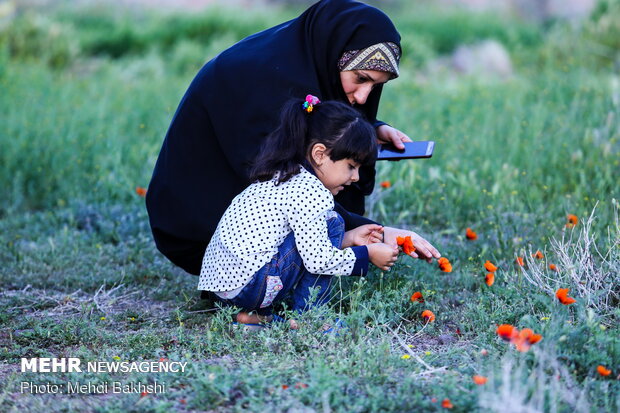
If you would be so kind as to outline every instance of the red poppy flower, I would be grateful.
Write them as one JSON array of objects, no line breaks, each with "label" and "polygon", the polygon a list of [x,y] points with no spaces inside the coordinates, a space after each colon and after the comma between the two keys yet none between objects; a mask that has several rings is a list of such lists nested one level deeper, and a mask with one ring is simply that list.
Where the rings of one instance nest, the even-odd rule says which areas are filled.
[{"label": "red poppy flower", "polygon": [[398,236],[397,239],[397,245],[402,247],[403,252],[408,255],[409,255],[416,250],[412,242],[411,237],[411,236],[402,237]]},{"label": "red poppy flower", "polygon": [[478,237],[476,233],[472,230],[470,229],[472,228],[467,228],[466,231],[466,238],[470,240],[476,240]]},{"label": "red poppy flower", "polygon": [[488,286],[492,286],[494,283],[494,273],[490,272],[491,273],[487,273],[485,277],[485,282]]},{"label": "red poppy flower", "polygon": [[605,377],[609,376],[612,372],[611,370],[602,365],[598,365],[600,366],[597,366],[597,370],[598,374],[604,377]]},{"label": "red poppy flower", "polygon": [[496,331],[499,336],[503,339],[507,341],[511,341],[510,340],[518,335],[518,330],[514,328],[515,327],[509,324],[503,324],[499,326],[498,327]]},{"label": "red poppy flower", "polygon": [[514,345],[518,351],[523,352],[528,351],[531,345],[530,339],[534,334],[533,330],[526,328],[522,329],[524,330],[519,331],[517,335],[511,340]]},{"label": "red poppy flower", "polygon": [[416,250],[413,244],[410,236],[407,236],[402,246],[403,248],[403,252],[408,255],[412,255],[410,254],[416,251]]},{"label": "red poppy flower", "polygon": [[572,214],[568,214],[567,216],[567,220],[566,227],[571,228],[572,228],[578,224],[578,220],[579,221],[577,216]]},{"label": "red poppy flower", "polygon": [[518,337],[522,339],[529,339],[534,333],[532,329],[528,328],[523,328],[519,333]]},{"label": "red poppy flower", "polygon": [[427,321],[428,322],[432,322],[435,320],[435,316],[433,312],[429,310],[425,310],[421,313],[421,317]]},{"label": "red poppy flower", "polygon": [[542,335],[540,334],[532,334],[528,339],[530,344],[534,344],[538,342],[542,339]]},{"label": "red poppy flower", "polygon": [[141,391],[140,397],[142,398],[148,395],[149,393],[145,391],[143,391],[142,393]]},{"label": "red poppy flower", "polygon": [[452,409],[454,407],[450,400],[448,399],[444,399],[442,402],[442,407],[446,409]]},{"label": "red poppy flower", "polygon": [[532,258],[533,257],[540,260],[544,258],[544,254],[539,250],[537,250],[536,253],[532,254]]},{"label": "red poppy flower", "polygon": [[495,272],[498,268],[492,263],[488,260],[487,260],[484,265],[485,269],[490,272]]},{"label": "red poppy flower", "polygon": [[418,302],[422,303],[425,301],[421,292],[418,291],[413,293],[410,299],[413,302]]},{"label": "red poppy flower", "polygon": [[561,288],[556,291],[556,296],[559,301],[563,304],[565,305],[569,305],[574,303],[577,301],[573,298],[568,296],[569,288]]},{"label": "red poppy flower", "polygon": [[138,195],[145,198],[147,191],[148,190],[142,187],[136,187],[136,190],[135,190]]},{"label": "red poppy flower", "polygon": [[488,378],[484,376],[478,375],[474,375],[472,378],[475,384],[480,385],[486,384],[488,380]]},{"label": "red poppy flower", "polygon": [[297,389],[303,388],[307,388],[308,386],[308,384],[300,382],[298,382],[293,386]]},{"label": "red poppy flower", "polygon": [[558,270],[556,265],[554,264],[549,264],[549,268],[551,271],[555,271],[557,272]]},{"label": "red poppy flower", "polygon": [[497,330],[498,335],[507,341],[510,341],[518,351],[525,352],[529,350],[532,345],[538,342],[542,339],[542,335],[534,333],[533,329],[525,328],[520,331],[509,324],[503,324],[498,327]]},{"label": "red poppy flower", "polygon": [[524,266],[524,261],[522,257],[516,257],[515,262],[516,264],[520,266]]},{"label": "red poppy flower", "polygon": [[289,386],[285,384],[281,386],[283,390],[286,390],[290,387]]},{"label": "red poppy flower", "polygon": [[382,188],[386,188],[386,189],[391,187],[391,182],[387,180],[386,181],[382,181],[380,184],[380,185]]},{"label": "red poppy flower", "polygon": [[452,266],[450,262],[447,258],[443,257],[442,257],[438,259],[438,265],[441,271],[450,273],[452,270]]},{"label": "red poppy flower", "polygon": [[529,328],[525,328],[519,332],[516,338],[513,339],[513,342],[516,346],[519,351],[527,351],[530,346],[538,342],[542,339],[542,335],[533,333],[535,332]]}]

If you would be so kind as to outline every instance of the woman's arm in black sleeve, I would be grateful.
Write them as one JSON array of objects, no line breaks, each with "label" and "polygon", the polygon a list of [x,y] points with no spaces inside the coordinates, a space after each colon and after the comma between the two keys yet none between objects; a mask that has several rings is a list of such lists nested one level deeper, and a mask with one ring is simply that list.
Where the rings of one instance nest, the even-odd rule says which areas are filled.
[{"label": "woman's arm in black sleeve", "polygon": [[345,209],[339,204],[335,202],[334,210],[343,217],[345,224],[345,232],[363,225],[370,224],[378,224],[378,223],[360,215],[350,212]]}]

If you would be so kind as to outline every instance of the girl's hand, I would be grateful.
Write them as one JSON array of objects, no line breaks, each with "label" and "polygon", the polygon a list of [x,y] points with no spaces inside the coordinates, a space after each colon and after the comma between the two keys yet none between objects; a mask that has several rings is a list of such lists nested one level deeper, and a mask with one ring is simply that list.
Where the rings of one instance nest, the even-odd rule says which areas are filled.
[{"label": "girl's hand", "polygon": [[374,243],[380,243],[383,239],[383,226],[375,224],[366,224],[346,232],[345,232],[342,244],[342,248],[348,248],[346,247],[368,245]]},{"label": "girl's hand", "polygon": [[389,227],[384,227],[384,242],[395,247],[397,244],[396,238],[410,236],[416,251],[411,253],[412,258],[417,258],[424,259],[428,262],[431,262],[432,258],[440,258],[441,256],[438,250],[427,241],[416,233],[411,231]]},{"label": "girl's hand", "polygon": [[387,271],[393,266],[397,258],[398,258],[399,250],[397,246],[393,246],[383,243],[376,243],[367,245],[369,256],[370,261],[376,266],[382,270]]},{"label": "girl's hand", "polygon": [[402,142],[413,142],[407,135],[400,131],[388,125],[381,125],[376,129],[377,135],[377,139],[379,144],[390,143],[399,149],[404,149]]}]

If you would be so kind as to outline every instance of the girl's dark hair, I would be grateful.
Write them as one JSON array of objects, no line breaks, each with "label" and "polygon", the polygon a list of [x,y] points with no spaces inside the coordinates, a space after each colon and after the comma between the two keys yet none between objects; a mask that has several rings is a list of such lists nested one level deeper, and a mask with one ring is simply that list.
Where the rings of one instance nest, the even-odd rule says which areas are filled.
[{"label": "girl's dark hair", "polygon": [[335,101],[328,101],[315,104],[311,113],[306,112],[302,107],[304,100],[292,99],[285,104],[281,113],[279,126],[266,138],[250,171],[250,180],[264,181],[272,179],[275,173],[279,172],[278,184],[286,181],[300,172],[299,164],[313,163],[310,152],[314,145],[320,143],[326,146],[329,158],[333,161],[349,158],[360,164],[365,165],[375,161],[377,153],[376,134],[372,125],[364,119],[362,114],[349,105]]}]

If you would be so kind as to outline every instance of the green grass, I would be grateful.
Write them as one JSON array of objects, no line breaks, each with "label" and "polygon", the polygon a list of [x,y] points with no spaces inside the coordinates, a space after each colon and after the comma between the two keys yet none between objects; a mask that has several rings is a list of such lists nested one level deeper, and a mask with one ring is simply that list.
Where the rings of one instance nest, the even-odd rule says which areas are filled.
[{"label": "green grass", "polygon": [[[183,92],[202,63],[242,36],[294,15],[286,9],[251,17],[220,10],[194,16],[68,8],[41,16],[32,10],[19,15],[0,34],[0,264],[0,411],[288,411],[305,407],[320,411],[442,411],[441,400],[450,398],[456,411],[505,411],[506,406],[559,412],[614,411],[619,408],[620,339],[619,335],[620,257],[617,203],[620,177],[620,116],[618,75],[596,46],[613,47],[609,33],[602,32],[599,14],[580,31],[557,24],[546,29],[515,20],[489,22],[489,17],[421,8],[394,14],[406,45],[401,78],[385,87],[380,117],[418,139],[436,140],[436,151],[430,160],[378,164],[378,181],[390,180],[391,189],[378,187],[368,202],[370,217],[415,229],[449,257],[455,271],[444,274],[433,264],[402,257],[390,272],[375,271],[365,279],[340,277],[330,307],[305,314],[296,333],[280,325],[254,334],[230,325],[231,310],[212,311],[196,292],[196,279],[171,266],[154,248],[143,200],[134,192],[137,186],[146,187],[167,127]],[[489,37],[505,42],[513,58],[516,75],[505,81],[433,73],[417,80],[428,61],[465,41],[477,41]],[[79,357],[84,361],[130,361],[166,359],[190,363],[185,374],[19,373],[20,357]],[[57,397],[19,394],[20,381],[41,383],[131,381],[166,383],[166,393],[142,397],[138,394]],[[496,336],[495,327],[505,322],[543,334],[544,339],[522,354]],[[341,317],[349,327],[338,336],[321,334],[321,326]],[[577,303],[563,307],[552,294],[559,287],[569,287]],[[499,266],[494,286],[485,285],[483,263],[489,259]],[[565,227],[567,213],[579,215],[580,223],[573,230]],[[419,314],[428,308],[438,316],[434,323],[425,324]],[[470,378],[476,373],[489,377],[487,385],[477,387]],[[424,293],[425,304],[408,301],[414,290]],[[600,363],[614,371],[605,379],[595,371]],[[467,226],[479,233],[476,242],[464,239]],[[526,257],[527,267],[523,270],[513,264],[516,255]],[[538,248],[546,254],[540,262],[529,257]],[[549,262],[560,266],[559,274],[547,270]],[[527,282],[538,275],[544,283]]]}]

